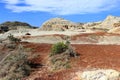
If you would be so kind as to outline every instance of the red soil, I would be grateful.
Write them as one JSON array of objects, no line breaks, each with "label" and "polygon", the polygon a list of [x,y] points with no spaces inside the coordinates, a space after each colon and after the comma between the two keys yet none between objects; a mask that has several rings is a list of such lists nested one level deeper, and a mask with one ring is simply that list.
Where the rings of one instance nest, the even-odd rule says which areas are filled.
[{"label": "red soil", "polygon": [[34,63],[39,64],[40,63],[41,65],[41,62],[45,63],[42,61],[46,61],[44,59],[48,56],[50,52],[51,44],[42,44],[36,43],[38,44],[32,43],[27,43],[25,44],[24,44],[26,48],[30,48],[32,50],[31,54],[33,54],[40,55],[36,58],[33,58],[31,61]]},{"label": "red soil", "polygon": [[92,45],[85,44],[81,45],[73,45],[78,53],[80,54],[80,59],[76,60],[77,64],[75,65],[77,66],[85,68],[91,68],[89,67],[98,68],[110,68],[115,69],[120,71],[120,45]]},{"label": "red soil", "polygon": [[[96,45],[80,44],[78,45],[74,44],[73,47],[78,52],[76,53],[80,54],[80,56],[76,58],[72,58],[71,60],[72,68],[69,70],[63,70],[58,72],[52,73],[50,73],[47,69],[43,67],[44,68],[35,69],[37,70],[30,75],[31,80],[71,80],[68,78],[72,78],[71,73],[73,73],[81,69],[81,70],[95,68],[100,68],[115,69],[120,71],[120,45]],[[50,52],[51,44],[39,44],[27,43],[26,42],[25,47],[34,49],[32,51],[33,54],[40,54],[40,58],[39,56],[38,58],[33,60],[34,63],[40,63],[44,64],[45,63],[47,59],[46,59]]]}]

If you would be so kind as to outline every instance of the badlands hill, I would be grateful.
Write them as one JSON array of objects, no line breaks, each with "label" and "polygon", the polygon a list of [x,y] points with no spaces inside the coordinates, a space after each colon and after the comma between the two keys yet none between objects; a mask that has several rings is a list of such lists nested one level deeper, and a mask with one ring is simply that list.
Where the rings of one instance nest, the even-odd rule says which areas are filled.
[{"label": "badlands hill", "polygon": [[98,29],[96,28],[101,29],[109,29],[107,30],[112,29],[116,27],[120,27],[120,17],[117,17],[115,16],[110,15],[106,17],[103,21],[95,22],[87,23],[83,25],[85,28],[95,28]]},{"label": "badlands hill", "polygon": [[109,15],[110,16],[108,16],[102,21],[96,22],[82,23],[77,23],[67,20],[66,20],[62,18],[53,18],[49,20],[44,23],[43,24],[41,28],[39,29],[46,31],[64,31],[68,30],[70,31],[73,30],[71,31],[76,30],[81,30],[82,29],[87,30],[88,29],[92,30],[96,31],[94,30],[109,31],[110,29],[110,33],[112,33],[111,29],[115,29],[116,27],[120,27],[120,17],[117,17]]},{"label": "badlands hill", "polygon": [[120,27],[120,17],[112,16],[107,16],[107,18],[103,21],[102,22],[99,26],[99,27],[104,28],[111,29],[116,27]]},{"label": "badlands hill", "polygon": [[6,21],[8,22],[1,23],[0,26],[0,30],[3,31],[13,30],[22,29],[29,29],[33,28],[30,24],[23,22],[16,21],[12,22],[10,21]]},{"label": "badlands hill", "polygon": [[42,26],[41,30],[49,31],[53,30],[54,31],[61,31],[70,30],[74,30],[81,27],[82,24],[78,24],[68,20],[66,20],[62,18],[53,18],[49,20],[42,24]]}]

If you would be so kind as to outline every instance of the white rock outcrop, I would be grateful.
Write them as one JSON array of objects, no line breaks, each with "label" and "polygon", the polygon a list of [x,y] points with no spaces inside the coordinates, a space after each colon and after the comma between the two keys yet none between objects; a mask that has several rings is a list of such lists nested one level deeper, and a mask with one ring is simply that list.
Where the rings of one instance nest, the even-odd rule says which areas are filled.
[{"label": "white rock outcrop", "polygon": [[107,32],[109,33],[120,34],[120,27],[116,27],[116,28],[111,29]]},{"label": "white rock outcrop", "polygon": [[119,72],[115,70],[110,69],[104,70],[105,69],[101,69],[99,70],[85,71],[84,72],[79,74],[80,73],[76,74],[79,76],[80,80],[120,80],[120,72]]},{"label": "white rock outcrop", "polygon": [[73,30],[77,28],[78,28],[78,27],[80,24],[75,23],[68,20],[62,19],[64,18],[60,18],[56,17],[58,18],[53,18],[43,23],[41,29],[40,27],[41,30],[50,31],[62,31],[69,30]]}]

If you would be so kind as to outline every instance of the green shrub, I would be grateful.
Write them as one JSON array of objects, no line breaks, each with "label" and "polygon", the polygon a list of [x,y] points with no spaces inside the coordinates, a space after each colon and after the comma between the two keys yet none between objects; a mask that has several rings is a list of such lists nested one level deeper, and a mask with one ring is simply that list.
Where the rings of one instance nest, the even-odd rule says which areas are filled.
[{"label": "green shrub", "polygon": [[59,42],[53,45],[51,51],[50,58],[50,62],[52,66],[51,65],[51,70],[55,71],[54,70],[66,69],[71,68],[70,62],[70,58],[72,57],[76,57],[76,53],[72,46],[71,45],[69,40],[65,40],[67,41],[65,43],[61,42]]},{"label": "green shrub", "polygon": [[22,40],[17,38],[16,38],[12,35],[10,34],[8,37],[9,41],[13,42],[17,43],[15,42],[20,42]]},{"label": "green shrub", "polygon": [[52,46],[51,53],[52,51],[51,55],[59,54],[63,52],[65,52],[68,47],[67,45],[62,42],[59,42],[55,44]]}]

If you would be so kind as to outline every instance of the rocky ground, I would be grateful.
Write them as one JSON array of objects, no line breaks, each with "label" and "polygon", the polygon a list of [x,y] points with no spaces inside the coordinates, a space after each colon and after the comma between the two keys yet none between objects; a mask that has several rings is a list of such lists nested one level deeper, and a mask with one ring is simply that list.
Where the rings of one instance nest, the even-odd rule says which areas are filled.
[{"label": "rocky ground", "polygon": [[[21,40],[20,44],[23,45],[23,49],[24,49],[29,52],[29,60],[32,64],[32,71],[30,75],[22,79],[25,80],[120,80],[120,32],[119,25],[120,17],[108,16],[104,21],[100,22],[81,24],[79,24],[73,23],[67,20],[57,18],[53,19],[50,19],[53,21],[48,21],[43,24],[43,28],[41,29],[26,29],[12,30],[5,33],[1,33],[0,36],[0,63],[8,56],[10,52],[14,51],[18,52],[17,51],[13,49],[9,49],[7,36],[11,34],[15,36],[13,37],[20,38]],[[66,69],[56,70],[51,71],[51,66],[49,63],[49,58],[51,51],[51,49],[52,45],[58,42],[66,42],[66,40],[70,41],[71,45],[73,49],[77,54],[77,57],[73,58],[75,57],[70,58],[70,67]],[[70,24],[67,27],[66,24]],[[58,24],[62,24],[60,25],[58,27]],[[47,28],[50,27],[50,29]],[[55,21],[58,20],[57,22]],[[52,26],[47,26],[50,25]],[[14,46],[16,45],[11,45]]]}]

